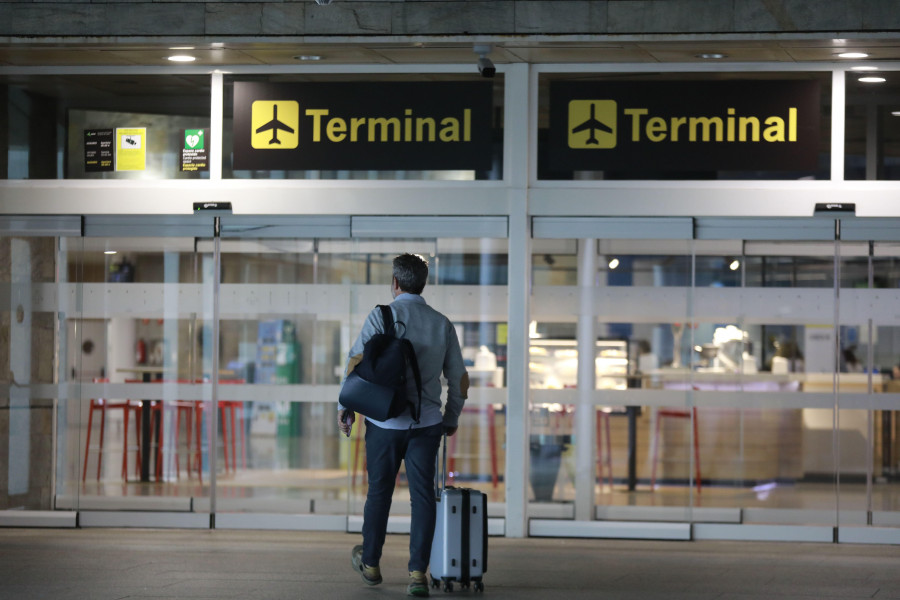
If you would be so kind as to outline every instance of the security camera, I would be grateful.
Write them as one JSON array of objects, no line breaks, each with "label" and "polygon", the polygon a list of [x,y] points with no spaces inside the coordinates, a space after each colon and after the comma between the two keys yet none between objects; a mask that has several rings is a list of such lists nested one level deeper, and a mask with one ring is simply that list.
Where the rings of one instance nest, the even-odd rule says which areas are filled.
[{"label": "security camera", "polygon": [[479,58],[477,63],[478,69],[481,75],[486,78],[492,78],[495,76],[496,70],[495,66],[489,58],[483,56]]},{"label": "security camera", "polygon": [[323,6],[331,4],[332,0],[315,0],[316,4]]},{"label": "security camera", "polygon": [[496,70],[495,66],[491,60],[487,56],[492,50],[492,46],[488,44],[477,44],[473,46],[473,51],[480,56],[477,63],[477,65],[479,72],[483,77],[488,78],[494,77]]}]

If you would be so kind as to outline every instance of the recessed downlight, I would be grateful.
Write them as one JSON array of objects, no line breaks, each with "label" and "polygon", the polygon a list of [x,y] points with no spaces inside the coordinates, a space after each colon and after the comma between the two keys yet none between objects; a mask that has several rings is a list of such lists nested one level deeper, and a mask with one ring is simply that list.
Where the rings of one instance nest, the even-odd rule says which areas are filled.
[{"label": "recessed downlight", "polygon": [[322,60],[322,55],[296,55],[292,57],[294,60],[307,61],[317,61]]},{"label": "recessed downlight", "polygon": [[871,65],[861,65],[857,66],[851,67],[851,71],[862,72],[877,71],[879,67]]},{"label": "recessed downlight", "polygon": [[723,59],[727,57],[727,55],[720,53],[710,52],[712,53],[702,53],[695,55],[698,58],[706,60],[718,60]]},{"label": "recessed downlight", "polygon": [[196,57],[190,55],[186,55],[180,54],[182,55],[177,55],[167,56],[167,60],[174,62],[192,62],[196,60]]},{"label": "recessed downlight", "polygon": [[848,59],[860,59],[867,58],[870,54],[863,52],[845,52],[838,54],[838,57]]},{"label": "recessed downlight", "polygon": [[867,76],[863,77],[859,77],[858,81],[864,83],[882,83],[886,81],[885,77],[871,76]]}]

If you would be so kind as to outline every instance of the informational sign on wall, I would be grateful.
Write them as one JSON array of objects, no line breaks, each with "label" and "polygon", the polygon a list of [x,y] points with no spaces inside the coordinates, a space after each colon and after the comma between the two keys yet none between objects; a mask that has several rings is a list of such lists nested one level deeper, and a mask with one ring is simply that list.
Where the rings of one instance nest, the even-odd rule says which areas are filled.
[{"label": "informational sign on wall", "polygon": [[591,82],[551,82],[550,94],[549,167],[554,170],[697,171],[737,170],[812,170],[817,166],[820,135],[820,93],[817,81],[766,81]]},{"label": "informational sign on wall", "polygon": [[209,166],[208,147],[207,143],[209,135],[209,129],[187,129],[183,131],[183,141],[181,170],[184,172],[203,171],[209,171]]},{"label": "informational sign on wall", "polygon": [[116,128],[116,152],[115,157],[116,171],[143,171],[146,167],[146,128]]},{"label": "informational sign on wall", "polygon": [[114,129],[90,129],[84,131],[84,168],[85,172],[101,172],[114,170]]},{"label": "informational sign on wall", "polygon": [[282,84],[236,82],[234,86],[234,169],[275,170],[331,169],[336,170],[490,170],[492,161],[491,130],[492,84],[488,82],[405,82]]}]

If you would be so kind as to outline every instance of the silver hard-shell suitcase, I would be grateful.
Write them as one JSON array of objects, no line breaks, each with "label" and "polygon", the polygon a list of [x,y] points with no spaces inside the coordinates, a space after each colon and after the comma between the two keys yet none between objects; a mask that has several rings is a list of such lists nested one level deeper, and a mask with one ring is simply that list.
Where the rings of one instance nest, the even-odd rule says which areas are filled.
[{"label": "silver hard-shell suitcase", "polygon": [[466,589],[472,584],[475,591],[484,591],[482,578],[487,569],[487,496],[476,489],[446,487],[446,434],[444,438],[442,483],[438,485],[437,504],[437,515],[430,562],[432,587],[436,588],[442,586],[445,592],[453,592],[453,581],[458,583]]}]

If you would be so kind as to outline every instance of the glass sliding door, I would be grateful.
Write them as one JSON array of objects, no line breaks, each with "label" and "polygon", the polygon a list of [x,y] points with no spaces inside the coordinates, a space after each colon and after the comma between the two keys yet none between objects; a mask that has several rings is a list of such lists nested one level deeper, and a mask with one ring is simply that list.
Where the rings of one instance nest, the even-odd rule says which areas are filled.
[{"label": "glass sliding door", "polygon": [[[377,218],[323,217],[280,218],[227,216],[222,219],[221,351],[223,371],[234,383],[219,386],[219,398],[233,401],[225,417],[233,434],[227,441],[229,467],[216,479],[217,526],[344,529],[359,530],[367,487],[364,427],[358,420],[349,439],[340,435],[335,424],[336,404],[349,350],[369,312],[378,304],[390,304],[391,259],[404,251],[422,255],[429,263],[429,280],[422,297],[454,322],[473,381],[458,432],[448,447],[451,479],[490,492],[492,504],[504,498],[505,380],[507,289],[506,240],[494,235],[505,235],[505,218],[495,232],[470,219],[466,230],[485,231],[484,238],[451,237],[464,231],[453,219],[432,218],[406,228],[409,232],[424,232],[432,237],[384,237]],[[401,469],[393,508],[396,526],[403,530],[409,509],[405,475]],[[494,504],[491,515],[502,516],[503,508]],[[236,425],[231,427],[233,405]]]},{"label": "glass sliding door", "polygon": [[[852,386],[865,383],[866,375],[849,372],[838,360],[855,343],[854,352],[865,351],[860,342],[871,338],[851,331],[837,315],[847,313],[852,321],[869,319],[868,301],[854,300],[841,287],[856,291],[859,270],[867,274],[867,244],[834,242],[838,230],[835,219],[696,219],[678,240],[679,224],[651,219],[535,218],[533,328],[531,339],[532,419],[532,484],[551,471],[540,492],[532,488],[531,518],[597,520],[597,535],[603,535],[603,521],[692,522],[695,538],[741,537],[731,527],[754,524],[774,539],[830,541],[840,518],[858,519],[838,497],[839,480],[857,481],[838,464],[846,452],[858,454],[844,429],[861,427],[844,410]],[[578,357],[595,343],[594,369],[579,369]],[[594,407],[596,419],[585,419],[585,403]],[[660,525],[657,536],[679,535]],[[565,239],[566,232],[587,234],[583,238]],[[583,497],[594,506],[585,517]],[[591,495],[580,496],[580,488],[590,485]],[[580,390],[586,383],[594,388],[587,395]],[[869,417],[863,409],[863,431]]]},{"label": "glass sliding door", "polygon": [[[777,526],[822,526],[814,530],[769,530],[772,535],[811,535],[830,539],[830,529],[836,522],[835,470],[832,455],[834,408],[836,281],[835,243],[826,239],[834,234],[831,220],[817,233],[824,241],[777,240],[780,233],[763,222],[757,232],[750,222],[744,225],[743,239],[698,242],[698,249],[705,244],[733,246],[727,253],[719,251],[716,259],[723,269],[733,269],[739,277],[729,286],[719,284],[721,277],[710,277],[702,290],[698,287],[696,310],[707,326],[695,349],[705,361],[695,379],[699,408],[701,457],[710,481],[697,505],[720,510],[733,523]],[[714,239],[728,227],[723,223],[707,223],[700,227],[700,234]],[[717,535],[716,524],[701,527],[702,534]],[[713,510],[709,520],[717,521]]]},{"label": "glass sliding door", "polygon": [[[196,513],[209,512],[210,480],[214,475],[217,454],[221,451],[221,434],[212,426],[212,352],[214,340],[214,297],[217,277],[215,255],[203,239],[213,237],[212,218],[190,217],[86,217],[83,244],[78,252],[69,251],[67,268],[72,281],[66,322],[67,344],[61,348],[66,380],[79,389],[79,406],[61,419],[68,432],[64,462],[76,479],[65,478],[63,489],[73,490],[57,503],[86,512],[82,525],[103,524],[105,517],[89,511],[132,510],[182,513],[181,526],[209,526],[209,520]],[[147,525],[164,524],[151,519]]]},{"label": "glass sliding door", "polygon": [[897,543],[900,538],[900,507],[898,503],[896,410],[900,409],[900,390],[895,386],[900,377],[900,347],[896,339],[898,328],[896,309],[898,299],[898,224],[892,219],[855,219],[843,221],[840,252],[842,259],[840,333],[840,393],[838,397],[837,444],[839,461],[840,541]]},{"label": "glass sliding door", "polygon": [[[691,221],[687,219],[591,219],[539,218],[534,222],[532,327],[530,333],[531,422],[530,515],[533,519],[564,519],[610,521],[689,520],[693,494],[698,493],[694,393],[691,385],[695,329],[693,310]],[[688,528],[660,535],[689,537]],[[591,356],[587,365],[582,364],[585,353]]]}]

